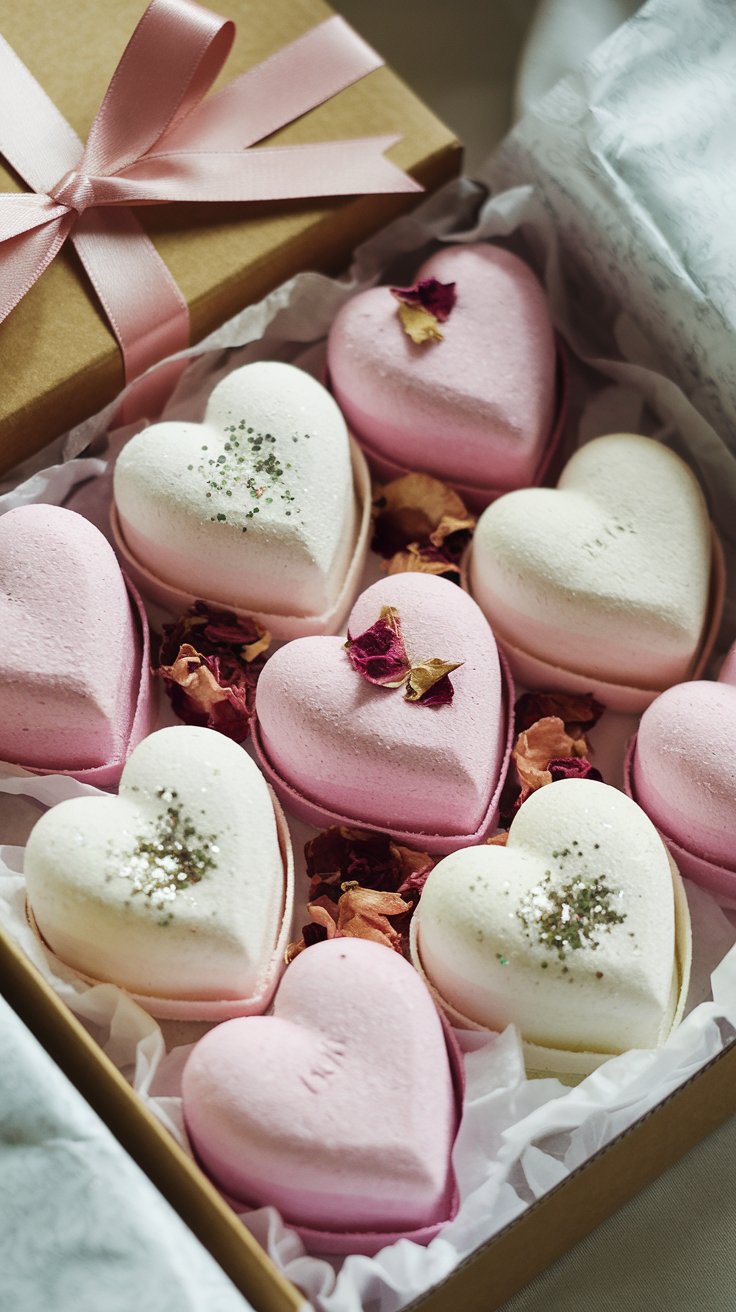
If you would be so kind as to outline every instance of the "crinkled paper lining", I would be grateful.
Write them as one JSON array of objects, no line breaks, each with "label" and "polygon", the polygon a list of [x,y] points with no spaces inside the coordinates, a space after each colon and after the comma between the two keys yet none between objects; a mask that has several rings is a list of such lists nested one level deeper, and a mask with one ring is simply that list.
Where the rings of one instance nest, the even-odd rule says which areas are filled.
[{"label": "crinkled paper lining", "polygon": [[[461,180],[364,246],[349,282],[338,283],[311,273],[299,276],[224,326],[196,350],[163,417],[201,419],[209,391],[226,372],[254,359],[289,359],[319,376],[324,362],[324,336],[337,309],[354,290],[380,278],[403,280],[427,257],[435,240],[501,239],[531,259],[547,284],[555,320],[572,353],[570,433],[585,440],[609,431],[651,432],[677,449],[699,469],[736,578],[732,506],[736,499],[736,462],[713,426],[722,412],[736,411],[736,379],[724,370],[718,412],[712,385],[699,391],[691,374],[716,354],[714,343],[728,341],[717,293],[698,290],[674,240],[637,263],[631,252],[644,248],[655,226],[647,220],[645,203],[608,168],[605,100],[610,89],[641,88],[643,50],[653,30],[652,59],[667,58],[667,37],[677,45],[681,73],[687,54],[710,75],[704,37],[718,20],[712,0],[694,0],[686,15],[672,0],[656,0],[645,8],[630,79],[620,71],[631,58],[632,23],[620,30],[594,59],[547,98],[544,111],[526,118],[488,168],[486,180],[506,187],[490,200],[484,186]],[[710,895],[688,884],[695,950],[687,1019],[655,1053],[633,1052],[611,1060],[572,1090],[553,1080],[525,1080],[517,1035],[457,1035],[466,1056],[467,1097],[454,1160],[462,1199],[460,1213],[426,1249],[402,1240],[371,1259],[359,1256],[334,1261],[312,1258],[270,1207],[249,1214],[244,1221],[279,1265],[321,1312],[394,1312],[451,1273],[456,1264],[721,1052],[736,1034],[736,927]],[[0,777],[0,920],[174,1135],[182,1137],[178,1087],[185,1054],[206,1026],[171,1022],[161,1027],[114,985],[85,986],[72,971],[50,965],[24,918],[23,843],[40,807],[98,790],[58,777]],[[51,452],[22,469],[23,486],[0,495],[0,513],[28,501],[71,504],[107,531],[112,458],[140,424],[107,435],[110,409],[56,443]],[[691,325],[699,348],[684,361],[641,326],[650,327],[657,282],[664,282],[666,314],[673,323]],[[630,718],[605,716],[597,732],[602,757],[613,742],[619,758],[607,781],[618,783],[624,741],[635,727]],[[625,305],[594,293],[595,285],[609,286],[617,262],[613,242],[629,242]],[[720,648],[733,633],[736,598],[732,591]],[[670,26],[646,28],[646,17],[658,9],[671,18]],[[296,821],[291,826],[297,853],[311,831]],[[699,398],[698,408],[681,392],[678,382]],[[303,893],[294,924],[304,923]],[[681,29],[692,22],[692,43]],[[581,259],[577,277],[572,252]]]}]

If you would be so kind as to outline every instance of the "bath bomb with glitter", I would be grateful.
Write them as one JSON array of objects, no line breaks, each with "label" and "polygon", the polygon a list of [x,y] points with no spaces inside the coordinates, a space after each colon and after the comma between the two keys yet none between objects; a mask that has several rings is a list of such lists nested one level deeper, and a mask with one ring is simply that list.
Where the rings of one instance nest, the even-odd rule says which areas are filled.
[{"label": "bath bomb with glitter", "polygon": [[545,294],[529,266],[509,251],[487,244],[448,247],[433,256],[416,274],[417,285],[430,280],[454,285],[455,303],[437,327],[441,337],[415,342],[402,325],[402,302],[385,286],[362,291],[343,306],[329,331],[328,366],[331,386],[353,433],[384,478],[419,469],[460,487],[466,493],[476,490],[484,504],[496,493],[534,483],[554,426],[557,405],[555,341]]},{"label": "bath bomb with glitter", "polygon": [[736,648],[734,644],[716,682],[699,679],[669,688],[643,714],[629,757],[628,786],[632,795],[659,829],[682,873],[736,906]]},{"label": "bath bomb with glitter", "polygon": [[[285,907],[285,862],[271,796],[262,775],[243,749],[219,733],[198,727],[178,726],[160,730],[144,740],[130,758],[121,777],[119,796],[72,798],[53,807],[38,821],[27,841],[24,870],[29,903],[39,934],[57,957],[84,976],[120,985],[137,996],[156,1015],[168,1014],[162,1000],[183,1003],[242,1002],[263,996],[269,976]],[[173,1007],[173,1014],[186,1014],[186,1008]]]},{"label": "bath bomb with glitter", "polygon": [[168,422],[153,425],[132,438],[121,452],[115,468],[114,495],[119,534],[143,592],[159,584],[178,593],[248,613],[283,616],[310,616],[328,612],[339,596],[356,547],[357,515],[348,431],[336,403],[319,382],[298,368],[279,362],[255,362],[234,371],[216,386],[208,402],[204,423]]},{"label": "bath bomb with glitter", "polygon": [[0,605],[4,638],[0,658],[0,758],[31,770],[110,773],[109,783],[116,781],[135,733],[148,727],[135,722],[137,708],[147,697],[150,688],[144,620],[134,612],[126,585],[113,551],[99,530],[78,514],[53,505],[30,504],[12,510],[0,517]]},{"label": "bath bomb with glitter", "polygon": [[200,1164],[237,1208],[274,1204],[314,1251],[372,1253],[403,1235],[425,1244],[454,1213],[457,1203],[450,1157],[458,1125],[458,1100],[442,1024],[425,984],[400,955],[371,941],[346,938],[319,943],[307,949],[288,967],[275,999],[273,1015],[231,1021],[212,1030],[197,1044],[184,1069],[182,1089],[185,1124]]},{"label": "bath bomb with glitter", "polygon": [[[349,621],[350,643],[328,636],[297,639],[273,653],[261,674],[257,690],[254,741],[261,765],[285,806],[309,824],[345,823],[388,831],[399,841],[417,844],[430,851],[446,851],[479,839],[494,823],[507,760],[510,700],[493,634],[476,604],[458,586],[435,576],[405,573],[386,578],[367,589],[355,603]],[[412,698],[411,681],[432,674],[432,668],[450,671],[423,696]]]},{"label": "bath bomb with glitter", "polygon": [[521,806],[511,826],[506,846],[481,846],[451,854],[431,871],[415,914],[413,958],[453,1017],[496,1031],[514,1022],[526,1041],[541,1048],[610,1054],[659,1046],[670,1033],[682,990],[676,950],[675,897],[669,855],[653,824],[634,802],[616,789],[594,780],[566,779],[539,789]]},{"label": "bath bomb with glitter", "polygon": [[676,454],[652,439],[626,434],[600,437],[579,449],[566,466],[556,489],[530,488],[502,496],[481,515],[473,542],[469,569],[470,591],[490,621],[518,679],[532,686],[595,692],[608,705],[616,705],[616,689],[638,693],[624,709],[640,709],[662,689],[687,677],[701,646],[708,616],[711,567],[711,531],[704,497],[694,475]]}]

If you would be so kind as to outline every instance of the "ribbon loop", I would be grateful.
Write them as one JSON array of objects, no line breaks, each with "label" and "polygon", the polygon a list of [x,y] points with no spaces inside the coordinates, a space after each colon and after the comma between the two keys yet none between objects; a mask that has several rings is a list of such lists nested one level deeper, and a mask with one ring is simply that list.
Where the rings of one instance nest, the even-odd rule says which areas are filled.
[{"label": "ribbon loop", "polygon": [[49,196],[54,200],[80,215],[91,205],[95,204],[95,195],[94,186],[88,175],[75,169],[67,172],[49,191]]}]

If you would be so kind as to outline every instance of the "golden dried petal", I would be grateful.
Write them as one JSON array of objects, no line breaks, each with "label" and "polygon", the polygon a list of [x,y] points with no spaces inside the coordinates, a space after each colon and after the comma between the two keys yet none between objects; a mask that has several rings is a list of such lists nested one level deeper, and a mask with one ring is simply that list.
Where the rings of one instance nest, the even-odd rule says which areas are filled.
[{"label": "golden dried petal", "polygon": [[451,579],[459,579],[461,571],[458,565],[434,551],[429,552],[421,547],[419,543],[414,542],[407,545],[406,551],[397,551],[384,565],[384,569],[389,575],[393,575],[404,572],[421,572]]},{"label": "golden dried petal", "polygon": [[397,308],[398,315],[405,333],[414,343],[420,345],[429,341],[442,341],[444,336],[440,328],[437,318],[422,306],[409,305],[400,301]]},{"label": "golden dried petal", "polygon": [[440,480],[423,473],[411,473],[374,488],[374,514],[376,522],[376,545],[381,554],[388,557],[415,541],[422,547],[428,540],[434,547],[440,547],[451,533],[463,531],[473,532],[477,519],[469,513],[457,493]]},{"label": "golden dried petal", "polygon": [[485,840],[486,845],[496,845],[506,847],[508,840],[508,831],[501,831],[498,833],[493,835]]},{"label": "golden dried petal", "polygon": [[240,650],[241,656],[248,664],[269,648],[272,640],[272,636],[268,630],[263,627],[260,637],[253,642],[242,646]]},{"label": "golden dried petal", "polygon": [[518,736],[512,753],[512,757],[522,784],[527,790],[532,791],[551,782],[551,775],[547,767],[549,761],[560,757],[585,756],[587,748],[584,738],[574,739],[566,732],[564,722],[557,716],[548,716],[537,721]]},{"label": "golden dried petal", "polygon": [[410,701],[417,701],[441,680],[463,664],[463,662],[448,662],[435,657],[412,666],[409,674],[406,687],[405,698]]}]

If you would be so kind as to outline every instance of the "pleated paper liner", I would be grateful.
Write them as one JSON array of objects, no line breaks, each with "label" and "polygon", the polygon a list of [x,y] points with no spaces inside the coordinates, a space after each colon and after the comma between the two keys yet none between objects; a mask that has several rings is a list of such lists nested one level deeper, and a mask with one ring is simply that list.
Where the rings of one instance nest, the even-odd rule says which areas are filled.
[{"label": "pleated paper liner", "polygon": [[[610,1052],[595,1052],[550,1048],[522,1040],[527,1078],[557,1078],[564,1084],[575,1085],[609,1059],[621,1054]],[[673,990],[677,994],[670,1034],[682,1020],[688,993],[692,959],[691,925],[688,904],[681,876],[670,856],[672,874],[675,917],[675,956]],[[422,965],[418,922],[416,916],[412,920],[410,931],[411,960],[430,990],[437,1004],[444,1012],[451,1024],[456,1028],[489,1033],[486,1027],[468,1018],[445,1000],[433,986]]]},{"label": "pleated paper liner", "polygon": [[173,616],[179,615],[199,601],[231,611],[238,616],[255,619],[277,639],[290,640],[297,637],[338,633],[343,625],[360,585],[370,540],[372,495],[370,477],[365,459],[356,442],[350,441],[354,489],[359,512],[358,528],[352,556],[337,598],[328,610],[319,615],[312,614],[294,615],[247,610],[235,606],[226,598],[196,596],[166,582],[133,555],[127,543],[114,502],[111,509],[111,526],[114,545],[127,573],[134,579],[142,594],[159,605]]},{"label": "pleated paper liner", "polygon": [[[119,984],[140,1006],[156,1019],[163,1020],[196,1021],[215,1023],[238,1017],[263,1014],[269,1006],[284,967],[285,953],[290,937],[294,897],[294,863],[291,839],[285,816],[277,799],[269,788],[275,817],[284,874],[284,894],[280,927],[272,953],[255,993],[245,999],[215,999],[168,998],[136,993]],[[28,923],[53,963],[57,962],[74,971],[79,978],[89,985],[117,982],[112,980],[102,980],[86,975],[56,956],[43,937],[36,921],[30,902],[26,899],[26,912]],[[186,961],[182,960],[182,973],[186,975]]]}]

